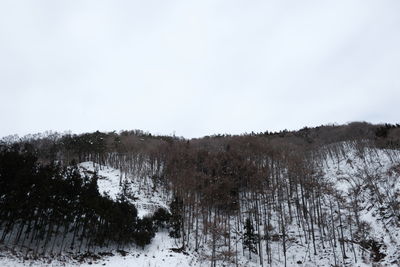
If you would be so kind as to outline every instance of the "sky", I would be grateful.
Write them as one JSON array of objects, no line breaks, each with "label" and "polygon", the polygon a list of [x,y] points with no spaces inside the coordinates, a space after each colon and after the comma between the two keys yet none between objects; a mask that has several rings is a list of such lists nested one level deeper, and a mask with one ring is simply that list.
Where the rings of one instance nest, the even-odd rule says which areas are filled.
[{"label": "sky", "polygon": [[136,129],[158,134],[173,134],[189,138],[219,133],[238,134],[248,132],[274,131],[335,123],[340,124],[357,121],[400,123],[400,1],[379,0],[289,1],[186,0],[108,1],[94,0],[66,1],[25,1],[0,1],[0,137],[15,134],[23,135],[51,130],[61,132],[69,130],[74,133]]}]

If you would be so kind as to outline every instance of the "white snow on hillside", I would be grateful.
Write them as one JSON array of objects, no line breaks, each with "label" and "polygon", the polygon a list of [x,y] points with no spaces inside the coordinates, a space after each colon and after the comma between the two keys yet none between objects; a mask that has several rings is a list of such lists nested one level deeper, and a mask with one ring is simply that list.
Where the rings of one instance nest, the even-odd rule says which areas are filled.
[{"label": "white snow on hillside", "polygon": [[124,257],[120,253],[113,251],[114,256],[108,256],[99,260],[93,260],[87,259],[83,264],[73,260],[69,260],[66,262],[57,260],[52,262],[51,259],[45,259],[41,261],[26,261],[16,258],[11,255],[7,257],[0,257],[0,267],[17,267],[30,266],[34,267],[47,266],[99,266],[122,267],[162,267],[166,266],[170,267],[207,266],[199,264],[197,255],[176,253],[169,249],[177,247],[174,240],[170,238],[166,232],[158,232],[152,242],[152,243],[143,249],[139,248],[131,248]]},{"label": "white snow on hillside", "polygon": [[[112,256],[96,262],[97,265],[104,265],[114,267],[124,267],[141,266],[158,267],[169,266],[173,267],[194,266],[201,266],[197,259],[197,255],[176,253],[169,249],[177,247],[174,240],[170,238],[166,232],[158,232],[152,242],[152,243],[144,248],[144,250],[131,250],[127,256]],[[93,266],[93,262],[86,262],[80,266]]]},{"label": "white snow on hillside", "polygon": [[[387,202],[379,199],[379,195],[383,198],[388,199],[397,197],[397,201],[400,201],[400,169],[394,172],[394,168],[400,168],[400,154],[398,150],[382,149],[372,149],[366,148],[362,153],[348,144],[343,144],[345,148],[343,153],[338,157],[329,157],[325,162],[322,167],[324,178],[332,182],[344,198],[349,206],[352,206],[351,198],[357,197],[360,203],[360,218],[370,226],[369,237],[381,242],[386,246],[380,250],[387,255],[381,264],[385,266],[397,266],[390,263],[400,259],[400,239],[399,226],[396,227],[393,221],[393,217],[388,214],[391,210]],[[400,211],[394,211],[398,215]],[[357,188],[362,188],[356,192]]]},{"label": "white snow on hillside", "polygon": [[100,194],[110,196],[111,199],[116,200],[118,195],[123,191],[124,183],[126,187],[127,194],[130,198],[131,202],[135,205],[138,211],[138,216],[142,218],[144,216],[150,214],[160,207],[168,208],[167,203],[168,197],[161,194],[156,190],[150,190],[154,186],[150,178],[139,178],[130,176],[126,176],[126,174],[122,174],[119,170],[106,166],[101,166],[92,162],[84,162],[79,164],[79,167],[82,173],[91,176],[95,171],[98,176],[98,186]]},{"label": "white snow on hillside", "polygon": [[[349,189],[363,182],[366,174],[371,175],[380,175],[386,178],[387,176],[387,171],[394,165],[400,163],[400,154],[398,150],[380,149],[373,149],[365,148],[365,151],[357,151],[354,147],[347,143],[343,143],[344,150],[335,157],[328,157],[321,167],[324,177],[333,182],[336,188],[347,194]],[[400,189],[400,184],[396,183],[393,185]],[[360,177],[360,173],[364,173],[364,177]]]}]

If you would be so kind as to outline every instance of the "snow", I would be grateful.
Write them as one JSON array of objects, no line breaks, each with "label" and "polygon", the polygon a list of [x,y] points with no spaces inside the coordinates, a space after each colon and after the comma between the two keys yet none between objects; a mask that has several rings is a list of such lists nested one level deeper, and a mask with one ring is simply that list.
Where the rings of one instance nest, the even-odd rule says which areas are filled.
[{"label": "snow", "polygon": [[368,177],[372,177],[374,186],[376,186],[376,190],[385,197],[400,195],[400,174],[390,170],[395,166],[400,166],[400,156],[398,150],[378,149],[365,148],[361,153],[349,144],[344,143],[344,153],[338,158],[329,157],[323,165],[324,178],[332,182],[337,190],[344,196],[349,206],[351,206],[351,194],[351,190],[359,187],[363,189],[357,193],[357,198],[361,201],[360,206],[361,210],[359,212],[361,221],[366,222],[371,229],[366,233],[368,237],[384,244],[385,248],[381,248],[381,252],[387,254],[381,264],[387,266],[395,266],[390,263],[396,260],[400,260],[400,240],[399,227],[393,224],[390,220],[389,215],[386,219],[387,201],[380,204],[374,191],[365,189],[368,184]]},{"label": "snow", "polygon": [[[96,262],[97,265],[101,265],[105,264],[106,266],[125,267],[140,266],[157,267],[168,266],[172,267],[195,266],[201,266],[197,259],[195,256],[189,254],[187,255],[180,253],[171,252],[170,248],[176,247],[174,240],[170,238],[166,232],[159,232],[150,245],[146,246],[144,250],[133,250],[129,252],[129,255],[125,256],[112,256],[100,261]],[[80,266],[93,266],[93,263],[85,263]]]},{"label": "snow", "polygon": [[181,253],[176,253],[170,250],[176,246],[174,239],[170,238],[166,232],[158,232],[150,245],[146,246],[144,249],[138,248],[130,248],[126,256],[123,256],[116,251],[113,251],[114,256],[109,256],[96,261],[88,260],[84,263],[80,263],[76,261],[70,260],[66,262],[58,260],[51,261],[47,260],[41,261],[23,261],[11,255],[7,255],[7,257],[0,257],[0,266],[5,267],[20,267],[29,265],[33,267],[46,266],[69,266],[73,265],[78,266],[99,266],[122,267],[131,267],[135,266],[140,267],[162,267],[166,266],[170,267],[203,266],[198,260],[197,255],[190,254],[186,255]]},{"label": "snow", "polygon": [[[116,200],[118,195],[123,191],[123,184],[126,182],[128,195],[132,197],[130,200],[134,204],[138,211],[138,216],[141,218],[154,212],[157,208],[162,207],[168,210],[168,206],[167,203],[169,196],[162,194],[156,190],[150,190],[153,186],[153,182],[148,177],[135,177],[123,173],[119,170],[106,166],[101,166],[98,164],[91,162],[84,162],[79,164],[79,167],[82,173],[91,175],[92,173],[96,172],[98,176],[98,186],[100,194],[104,195],[108,195],[111,199]],[[119,184],[121,180],[122,185]]]}]

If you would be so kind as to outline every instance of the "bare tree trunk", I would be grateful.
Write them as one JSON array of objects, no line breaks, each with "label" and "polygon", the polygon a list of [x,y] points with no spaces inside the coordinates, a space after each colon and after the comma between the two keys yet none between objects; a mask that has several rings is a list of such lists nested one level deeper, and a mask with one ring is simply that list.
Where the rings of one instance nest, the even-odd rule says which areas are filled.
[{"label": "bare tree trunk", "polygon": [[340,207],[339,200],[337,202],[338,207],[338,211],[340,226],[341,236],[341,240],[340,244],[341,243],[343,257],[344,261],[347,257],[345,251],[345,247],[343,231],[343,223],[342,223]]}]

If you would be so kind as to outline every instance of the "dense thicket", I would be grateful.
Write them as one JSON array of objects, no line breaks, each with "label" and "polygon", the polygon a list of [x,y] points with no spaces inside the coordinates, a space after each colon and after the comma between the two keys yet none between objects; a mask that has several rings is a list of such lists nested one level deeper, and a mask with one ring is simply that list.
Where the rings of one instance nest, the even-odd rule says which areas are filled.
[{"label": "dense thicket", "polygon": [[44,165],[37,163],[37,157],[26,147],[15,145],[11,147],[1,147],[0,152],[0,241],[13,248],[31,248],[35,255],[49,253],[53,254],[67,250],[77,252],[88,251],[96,247],[121,246],[134,242],[142,246],[148,244],[153,236],[155,231],[151,218],[137,219],[137,209],[121,195],[117,202],[99,194],[96,174],[91,177],[82,177],[75,164],[66,168],[54,163]]}]

